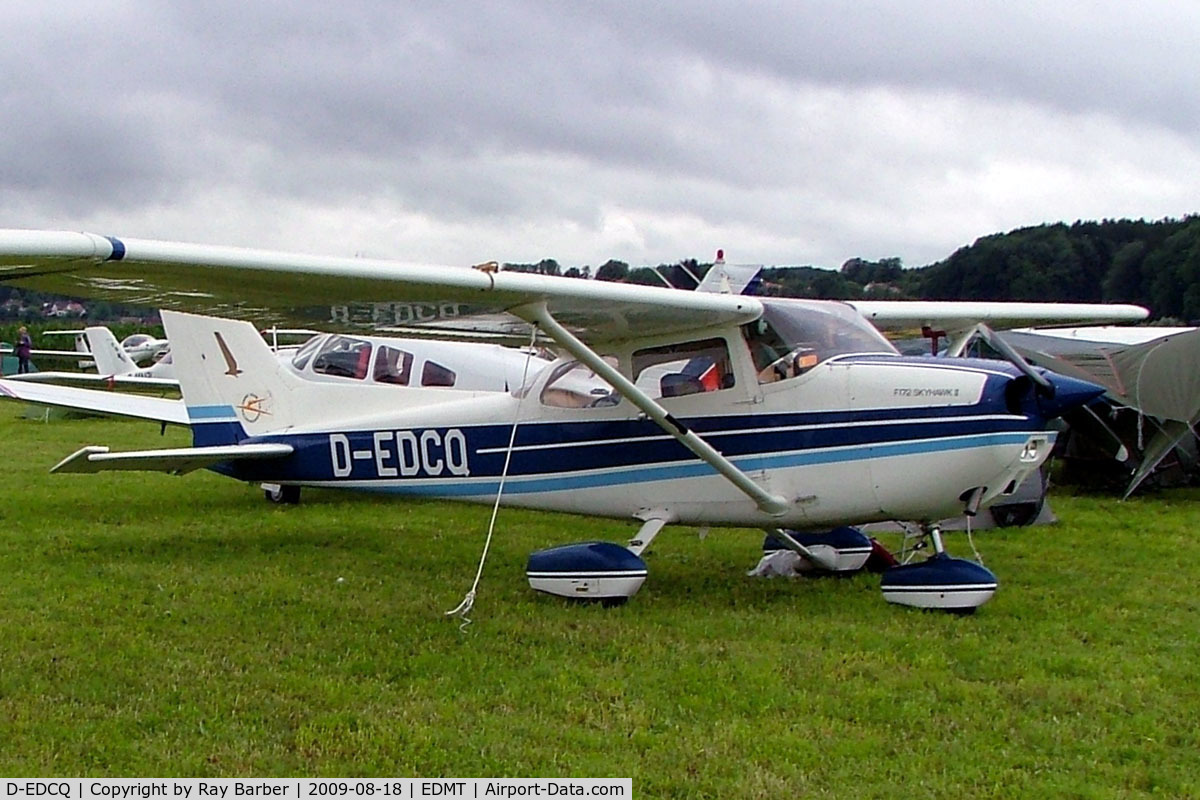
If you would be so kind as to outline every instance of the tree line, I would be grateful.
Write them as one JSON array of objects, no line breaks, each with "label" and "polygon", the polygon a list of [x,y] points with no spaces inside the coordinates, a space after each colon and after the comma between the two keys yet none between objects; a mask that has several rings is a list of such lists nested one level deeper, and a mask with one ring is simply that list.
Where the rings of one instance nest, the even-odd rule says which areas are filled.
[{"label": "tree line", "polygon": [[1170,317],[1180,320],[1200,320],[1200,215],[1177,220],[1112,220],[1042,225],[984,237],[952,254],[945,260],[912,272],[918,297],[930,299],[986,299],[1094,302],[1130,302],[1148,306],[1156,318]]}]

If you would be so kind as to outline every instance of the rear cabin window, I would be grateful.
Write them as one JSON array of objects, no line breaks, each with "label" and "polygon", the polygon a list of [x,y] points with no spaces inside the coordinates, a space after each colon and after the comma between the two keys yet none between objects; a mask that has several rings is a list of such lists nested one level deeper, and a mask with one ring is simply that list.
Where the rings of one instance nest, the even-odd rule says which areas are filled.
[{"label": "rear cabin window", "polygon": [[427,361],[422,369],[421,386],[448,387],[454,387],[456,380],[456,373],[448,368],[431,361]]},{"label": "rear cabin window", "polygon": [[362,380],[367,376],[372,348],[371,342],[344,336],[331,336],[313,360],[312,368],[315,373]]},{"label": "rear cabin window", "polygon": [[734,378],[726,342],[722,337],[668,345],[635,351],[632,363],[635,384],[652,398],[668,398],[716,391],[734,386]]},{"label": "rear cabin window", "polygon": [[375,382],[398,385],[408,385],[411,377],[412,366],[414,358],[412,353],[385,345],[380,345],[377,349],[376,361],[373,376]]}]

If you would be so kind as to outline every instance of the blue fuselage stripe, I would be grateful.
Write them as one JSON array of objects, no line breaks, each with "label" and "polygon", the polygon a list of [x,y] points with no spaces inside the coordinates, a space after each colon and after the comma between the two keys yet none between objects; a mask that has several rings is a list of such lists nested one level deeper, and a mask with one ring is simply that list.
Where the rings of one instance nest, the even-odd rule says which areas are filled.
[{"label": "blue fuselage stripe", "polygon": [[[774,469],[860,461],[875,458],[946,452],[999,445],[1024,443],[1030,433],[982,435],[945,440],[912,441],[881,447],[868,445],[843,449],[768,455],[732,460],[741,470]],[[694,461],[690,463],[658,466],[576,475],[561,475],[539,478],[507,478],[504,488],[505,494],[532,494],[618,486],[714,475],[716,471],[706,463]],[[471,481],[456,480],[448,482],[439,481],[408,485],[393,484],[368,490],[409,494],[448,497],[491,496],[499,490],[499,480]]]},{"label": "blue fuselage stripe", "polygon": [[[279,459],[223,463],[213,469],[247,481],[313,483],[375,491],[458,497],[495,495],[513,428],[496,423],[404,429],[347,430],[247,437],[231,405],[189,406],[195,443],[282,442],[294,447],[292,455]],[[1038,414],[1013,413],[1005,404],[1002,374],[989,378],[978,402],[970,405],[915,405],[910,407],[739,414],[684,418],[680,420],[744,471],[803,467],[1022,444],[1045,427]],[[505,485],[505,493],[534,494],[700,477],[715,474],[713,469],[649,419],[623,418],[564,422],[531,422],[518,425]]]},{"label": "blue fuselage stripe", "polygon": [[[332,486],[353,481],[354,488],[366,491],[424,496],[453,497],[492,496],[500,489],[498,475],[480,475],[473,469],[470,475],[439,479],[423,474],[408,479],[380,476],[373,471],[357,472],[340,479],[333,476],[326,465],[312,469],[317,454],[311,454],[293,469],[286,469],[285,459],[272,469],[271,462],[247,462],[221,471],[246,480],[277,480],[326,482]],[[806,467],[890,457],[943,453],[976,448],[1023,444],[1034,431],[1026,430],[875,444],[864,444],[779,453],[760,454],[731,459],[740,469],[749,470]],[[712,467],[689,455],[689,461],[635,465],[591,471],[573,471],[565,464],[553,460],[543,461],[541,475],[508,476],[503,490],[510,495],[534,494],[620,486],[716,475]]]}]

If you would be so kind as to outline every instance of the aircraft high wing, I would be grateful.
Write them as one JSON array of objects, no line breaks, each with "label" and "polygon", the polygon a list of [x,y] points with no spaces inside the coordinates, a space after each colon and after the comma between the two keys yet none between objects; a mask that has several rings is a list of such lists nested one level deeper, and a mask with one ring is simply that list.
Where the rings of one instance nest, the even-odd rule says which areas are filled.
[{"label": "aircraft high wing", "polygon": [[[444,265],[415,264],[369,259],[299,255],[248,249],[129,239],[66,232],[0,231],[0,279],[43,291],[259,321],[263,325],[301,325],[329,329],[331,322],[345,329],[374,330],[404,324],[453,327],[454,321],[489,312],[502,313],[523,305],[545,301],[553,306],[555,318],[573,332],[606,339],[693,329],[699,325],[756,319],[761,310],[754,298],[692,293],[689,299],[666,300],[675,290],[592,281],[567,281],[555,277]],[[523,339],[528,322],[508,314],[502,320]]]},{"label": "aircraft high wing", "polygon": [[1129,322],[1143,321],[1148,315],[1144,308],[1130,305],[1097,303],[988,302],[984,301],[891,301],[851,300],[848,303],[879,328],[886,331],[908,330],[935,327],[950,332],[968,330],[980,322],[995,328],[1010,328],[1029,324],[1034,321],[1043,326],[1071,323],[1082,318]]},{"label": "aircraft high wing", "polygon": [[[565,355],[515,393],[455,393],[400,388],[398,394],[342,384],[299,387],[249,323],[164,311],[197,453],[155,451],[119,454],[84,449],[55,467],[60,472],[133,467],[179,472],[201,464],[240,480],[455,498],[636,520],[643,524],[628,547],[586,542],[531,555],[527,577],[536,589],[581,599],[622,600],[637,590],[647,571],[640,554],[666,524],[760,527],[817,564],[822,558],[786,529],[810,531],[877,520],[906,519],[926,524],[936,557],[889,571],[883,580],[885,598],[910,605],[972,610],[995,592],[995,577],[981,566],[947,556],[933,520],[978,509],[1008,494],[1047,458],[1055,436],[1051,420],[1102,393],[1102,387],[1023,365],[901,356],[858,312],[846,304],[692,292],[477,269],[310,256],[62,233],[0,232],[0,274],[58,292],[201,310],[283,324],[300,324],[305,313],[350,327],[383,327],[394,321],[469,324],[468,313],[488,313],[529,338],[531,328],[552,339]],[[1024,304],[1013,312],[1019,320],[1128,320],[1145,316],[1145,309],[1123,306],[1037,309]],[[924,318],[935,320],[936,304],[922,304]]]},{"label": "aircraft high wing", "polygon": [[[853,300],[846,301],[883,332],[896,332],[918,330],[931,341],[931,353],[936,354],[943,351],[959,352],[974,335],[983,335],[996,347],[993,329],[1005,329],[1031,325],[1050,326],[1072,324],[1083,318],[1113,322],[1135,322],[1143,320],[1148,316],[1146,309],[1132,305],[1095,303],[988,302],[982,301],[886,301]],[[939,347],[942,339],[947,339],[945,347]]]}]

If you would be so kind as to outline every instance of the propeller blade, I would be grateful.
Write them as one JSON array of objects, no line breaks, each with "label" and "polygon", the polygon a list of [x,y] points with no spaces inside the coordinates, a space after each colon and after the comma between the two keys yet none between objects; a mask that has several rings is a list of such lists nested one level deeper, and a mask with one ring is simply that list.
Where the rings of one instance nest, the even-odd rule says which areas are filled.
[{"label": "propeller blade", "polygon": [[1038,392],[1044,396],[1053,397],[1055,393],[1055,388],[1052,382],[1042,373],[1036,369],[1022,356],[989,327],[982,323],[976,326],[976,334],[994,350],[1015,366],[1035,384]]}]

